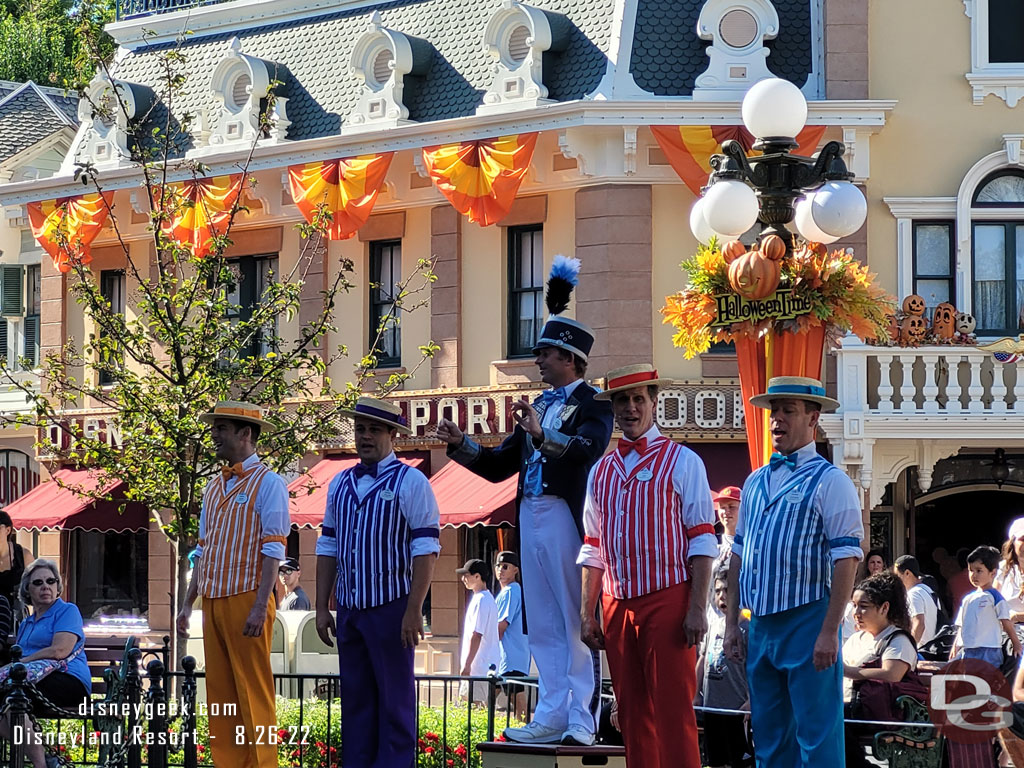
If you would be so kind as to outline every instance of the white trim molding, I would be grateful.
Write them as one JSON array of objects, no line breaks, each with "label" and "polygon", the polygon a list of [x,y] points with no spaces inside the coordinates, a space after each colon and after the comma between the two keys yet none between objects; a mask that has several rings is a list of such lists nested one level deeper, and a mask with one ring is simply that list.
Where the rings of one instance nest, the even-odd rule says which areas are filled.
[{"label": "white trim molding", "polygon": [[754,83],[773,76],[766,64],[770,52],[764,43],[777,37],[780,27],[779,15],[769,0],[707,0],[700,11],[697,24],[697,33],[702,40],[710,40],[712,44],[705,49],[709,60],[708,68],[696,78],[693,99],[702,101],[733,98],[739,100]]},{"label": "white trim molding", "polygon": [[974,105],[982,105],[987,95],[994,95],[1001,99],[1011,108],[1015,108],[1024,96],[1024,63],[1018,62],[1009,63],[991,62],[989,58],[989,43],[988,36],[990,7],[989,0],[963,0],[966,16],[970,17],[971,53],[972,70],[965,75],[972,88],[972,100]]},{"label": "white trim molding", "polygon": [[[897,223],[897,296],[902,297],[913,293],[913,224],[915,220],[954,220],[956,215],[956,197],[885,197],[883,199]],[[962,306],[956,302],[957,307]]]}]

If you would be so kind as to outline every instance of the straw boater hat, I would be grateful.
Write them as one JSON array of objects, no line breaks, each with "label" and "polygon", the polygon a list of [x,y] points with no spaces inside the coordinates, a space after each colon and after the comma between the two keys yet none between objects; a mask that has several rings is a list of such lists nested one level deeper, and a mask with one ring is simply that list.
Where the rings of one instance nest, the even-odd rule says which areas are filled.
[{"label": "straw boater hat", "polygon": [[260,426],[263,431],[273,429],[274,425],[264,419],[264,411],[260,406],[247,402],[226,400],[218,402],[211,411],[200,415],[199,420],[210,425],[215,419],[220,418],[250,423]]},{"label": "straw boater hat", "polygon": [[606,376],[606,389],[594,395],[594,400],[610,400],[614,393],[638,387],[655,386],[662,386],[670,384],[673,380],[659,378],[657,370],[649,363],[625,366],[613,370]]},{"label": "straw boater hat", "polygon": [[820,381],[811,377],[781,376],[769,379],[765,393],[750,397],[750,403],[756,407],[770,409],[772,400],[785,399],[794,399],[803,400],[820,404],[824,411],[834,411],[841,405],[838,401],[826,396],[825,389]]},{"label": "straw boater hat", "polygon": [[340,410],[341,414],[348,417],[375,421],[396,429],[402,434],[411,435],[412,431],[408,426],[407,421],[403,415],[400,407],[392,403],[370,397],[359,397],[354,408]]}]

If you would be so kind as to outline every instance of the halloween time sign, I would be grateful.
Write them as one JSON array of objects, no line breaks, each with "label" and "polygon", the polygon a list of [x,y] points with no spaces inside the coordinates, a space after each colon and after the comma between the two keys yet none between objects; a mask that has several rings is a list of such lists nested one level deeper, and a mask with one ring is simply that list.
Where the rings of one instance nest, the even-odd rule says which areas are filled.
[{"label": "halloween time sign", "polygon": [[746,321],[757,323],[766,320],[781,320],[790,319],[812,312],[812,305],[810,299],[795,296],[791,289],[778,289],[770,296],[760,299],[749,299],[734,293],[718,294],[714,296],[717,317],[709,324],[713,327],[725,327]]}]

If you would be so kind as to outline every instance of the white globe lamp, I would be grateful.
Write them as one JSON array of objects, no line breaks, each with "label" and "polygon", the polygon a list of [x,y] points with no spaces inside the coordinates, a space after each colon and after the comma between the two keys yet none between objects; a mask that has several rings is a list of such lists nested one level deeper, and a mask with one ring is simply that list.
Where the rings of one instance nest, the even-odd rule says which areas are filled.
[{"label": "white globe lamp", "polygon": [[846,237],[858,231],[865,222],[867,211],[866,199],[860,189],[850,182],[842,181],[828,181],[814,193],[810,208],[815,225],[823,232],[836,238]]},{"label": "white globe lamp", "polygon": [[807,117],[807,102],[798,87],[788,81],[778,78],[769,78],[758,82],[748,90],[743,100],[741,113],[744,125],[758,139],[777,137],[795,138],[804,127]]},{"label": "white globe lamp", "polygon": [[707,223],[712,230],[724,236],[737,237],[751,228],[757,220],[759,211],[758,201],[755,192],[744,182],[731,179],[717,181],[705,194],[702,210]]},{"label": "white globe lamp", "polygon": [[810,193],[795,204],[794,225],[801,236],[809,242],[827,245],[839,239],[822,231],[814,222],[811,207],[814,194]]},{"label": "white globe lamp", "polygon": [[691,231],[697,241],[702,244],[706,244],[718,234],[710,227],[707,221],[704,208],[705,204],[704,198],[700,197],[691,208],[689,218],[689,222]]}]

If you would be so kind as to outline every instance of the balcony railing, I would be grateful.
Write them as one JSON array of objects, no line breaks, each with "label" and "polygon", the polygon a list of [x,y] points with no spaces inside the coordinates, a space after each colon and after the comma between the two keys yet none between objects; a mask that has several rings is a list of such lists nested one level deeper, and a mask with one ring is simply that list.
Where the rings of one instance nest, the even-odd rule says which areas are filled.
[{"label": "balcony railing", "polygon": [[1024,361],[1004,364],[998,361],[989,353],[974,346],[960,345],[909,348],[869,346],[849,336],[838,351],[837,383],[842,412],[858,411],[866,415],[931,416],[952,416],[1024,414]]},{"label": "balcony railing", "polygon": [[117,0],[117,21],[171,12],[225,1],[226,0]]}]

